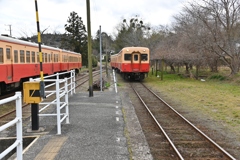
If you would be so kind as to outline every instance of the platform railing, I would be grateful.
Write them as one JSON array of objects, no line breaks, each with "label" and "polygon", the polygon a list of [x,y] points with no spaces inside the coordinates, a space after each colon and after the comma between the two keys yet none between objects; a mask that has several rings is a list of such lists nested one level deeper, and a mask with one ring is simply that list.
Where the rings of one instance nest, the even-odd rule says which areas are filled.
[{"label": "platform railing", "polygon": [[0,105],[13,101],[17,102],[16,103],[16,118],[11,121],[1,126],[0,127],[0,132],[14,125],[16,125],[16,140],[13,144],[3,151],[0,155],[0,159],[4,158],[6,155],[16,148],[17,156],[17,160],[22,160],[23,158],[22,154],[23,150],[23,145],[22,128],[22,97],[21,92],[15,92],[17,93],[13,96],[2,100],[0,100]]},{"label": "platform railing", "polygon": [[117,88],[117,84],[116,75],[114,69],[113,70],[113,76],[114,80],[115,92],[117,93],[118,92]]},{"label": "platform railing", "polygon": [[[73,69],[72,71],[54,74],[54,75],[44,77],[44,82],[51,82],[50,84],[45,86],[45,90],[46,98],[43,102],[39,103],[39,106],[43,106],[39,110],[39,117],[48,116],[56,116],[57,118],[57,134],[61,135],[61,123],[65,120],[66,124],[69,124],[69,107],[68,96],[70,92],[71,94],[75,93],[75,72]],[[44,110],[53,105],[56,105],[56,113],[43,113]],[[69,72],[71,76],[68,78],[60,79],[60,75],[68,74]],[[30,81],[38,81],[41,79],[30,79]],[[55,99],[48,101],[50,97],[54,97],[55,95]],[[50,90],[49,88],[55,86],[55,89]],[[52,77],[56,77],[56,79],[48,79]],[[65,109],[65,111],[61,110]]]}]

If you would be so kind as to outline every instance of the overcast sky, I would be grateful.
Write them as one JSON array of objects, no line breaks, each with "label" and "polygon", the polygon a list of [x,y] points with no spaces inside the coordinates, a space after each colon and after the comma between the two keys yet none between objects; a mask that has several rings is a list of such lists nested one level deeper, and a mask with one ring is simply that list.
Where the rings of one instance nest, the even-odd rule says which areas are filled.
[{"label": "overcast sky", "polygon": [[[149,23],[153,26],[172,24],[171,23],[173,19],[172,16],[178,14],[181,10],[185,1],[185,4],[187,0],[90,0],[91,11],[91,30],[93,37],[101,24],[102,31],[112,34],[116,30],[116,26],[125,18],[129,20],[132,16],[139,15],[144,23]],[[9,25],[11,25],[12,35],[13,37],[30,36],[35,35],[37,32],[36,18],[35,5],[35,0],[0,0],[0,34],[10,34],[10,29]],[[87,23],[86,0],[38,0],[38,8],[39,14],[40,30],[49,29],[44,33],[53,33],[54,31],[58,33],[64,33],[64,27],[71,12],[75,11],[82,19],[87,28]]]}]

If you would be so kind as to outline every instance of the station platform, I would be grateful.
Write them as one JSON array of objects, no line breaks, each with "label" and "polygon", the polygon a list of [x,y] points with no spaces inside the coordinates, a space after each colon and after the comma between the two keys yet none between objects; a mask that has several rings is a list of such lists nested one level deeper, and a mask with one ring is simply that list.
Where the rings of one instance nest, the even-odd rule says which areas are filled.
[{"label": "station platform", "polygon": [[98,159],[111,160],[126,160],[130,157],[128,149],[127,140],[124,133],[124,127],[125,127],[122,110],[121,98],[113,91],[107,91],[101,92],[94,92],[94,96],[90,98],[88,92],[77,93],[69,98],[69,108],[70,124],[61,124],[61,135],[57,135],[56,117],[40,117],[40,128],[39,132],[28,132],[23,134],[30,136],[38,136],[35,140],[26,150],[23,155],[24,160],[66,160],[74,160],[78,159],[83,160],[94,160]]}]

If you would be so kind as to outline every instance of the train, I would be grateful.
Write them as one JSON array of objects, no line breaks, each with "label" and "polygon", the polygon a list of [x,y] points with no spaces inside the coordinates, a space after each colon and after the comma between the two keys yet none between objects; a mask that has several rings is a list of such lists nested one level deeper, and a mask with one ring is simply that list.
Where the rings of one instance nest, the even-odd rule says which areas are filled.
[{"label": "train", "polygon": [[124,79],[129,80],[137,80],[141,81],[145,78],[147,73],[149,72],[150,64],[150,52],[149,48],[145,47],[125,47],[118,53],[110,56],[110,64],[112,69],[116,69],[115,70],[123,75]]},{"label": "train", "polygon": [[[1,35],[0,38],[0,96],[7,92],[22,87],[23,82],[29,81],[29,78],[34,78],[39,77],[40,73],[39,45],[40,44],[21,40],[6,36]],[[59,72],[63,72],[71,70],[75,70],[78,74],[82,66],[82,57],[80,53],[78,53],[57,48],[44,45],[41,45],[43,74],[48,75],[54,74]]]}]

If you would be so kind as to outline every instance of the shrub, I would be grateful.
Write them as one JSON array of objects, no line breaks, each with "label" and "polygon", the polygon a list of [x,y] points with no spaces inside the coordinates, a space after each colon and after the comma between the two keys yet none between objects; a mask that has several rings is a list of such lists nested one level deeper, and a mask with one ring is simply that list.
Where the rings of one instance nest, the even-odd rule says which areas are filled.
[{"label": "shrub", "polygon": [[220,80],[221,81],[226,79],[227,78],[219,74],[216,74],[211,76],[210,75],[209,79],[216,80]]}]

